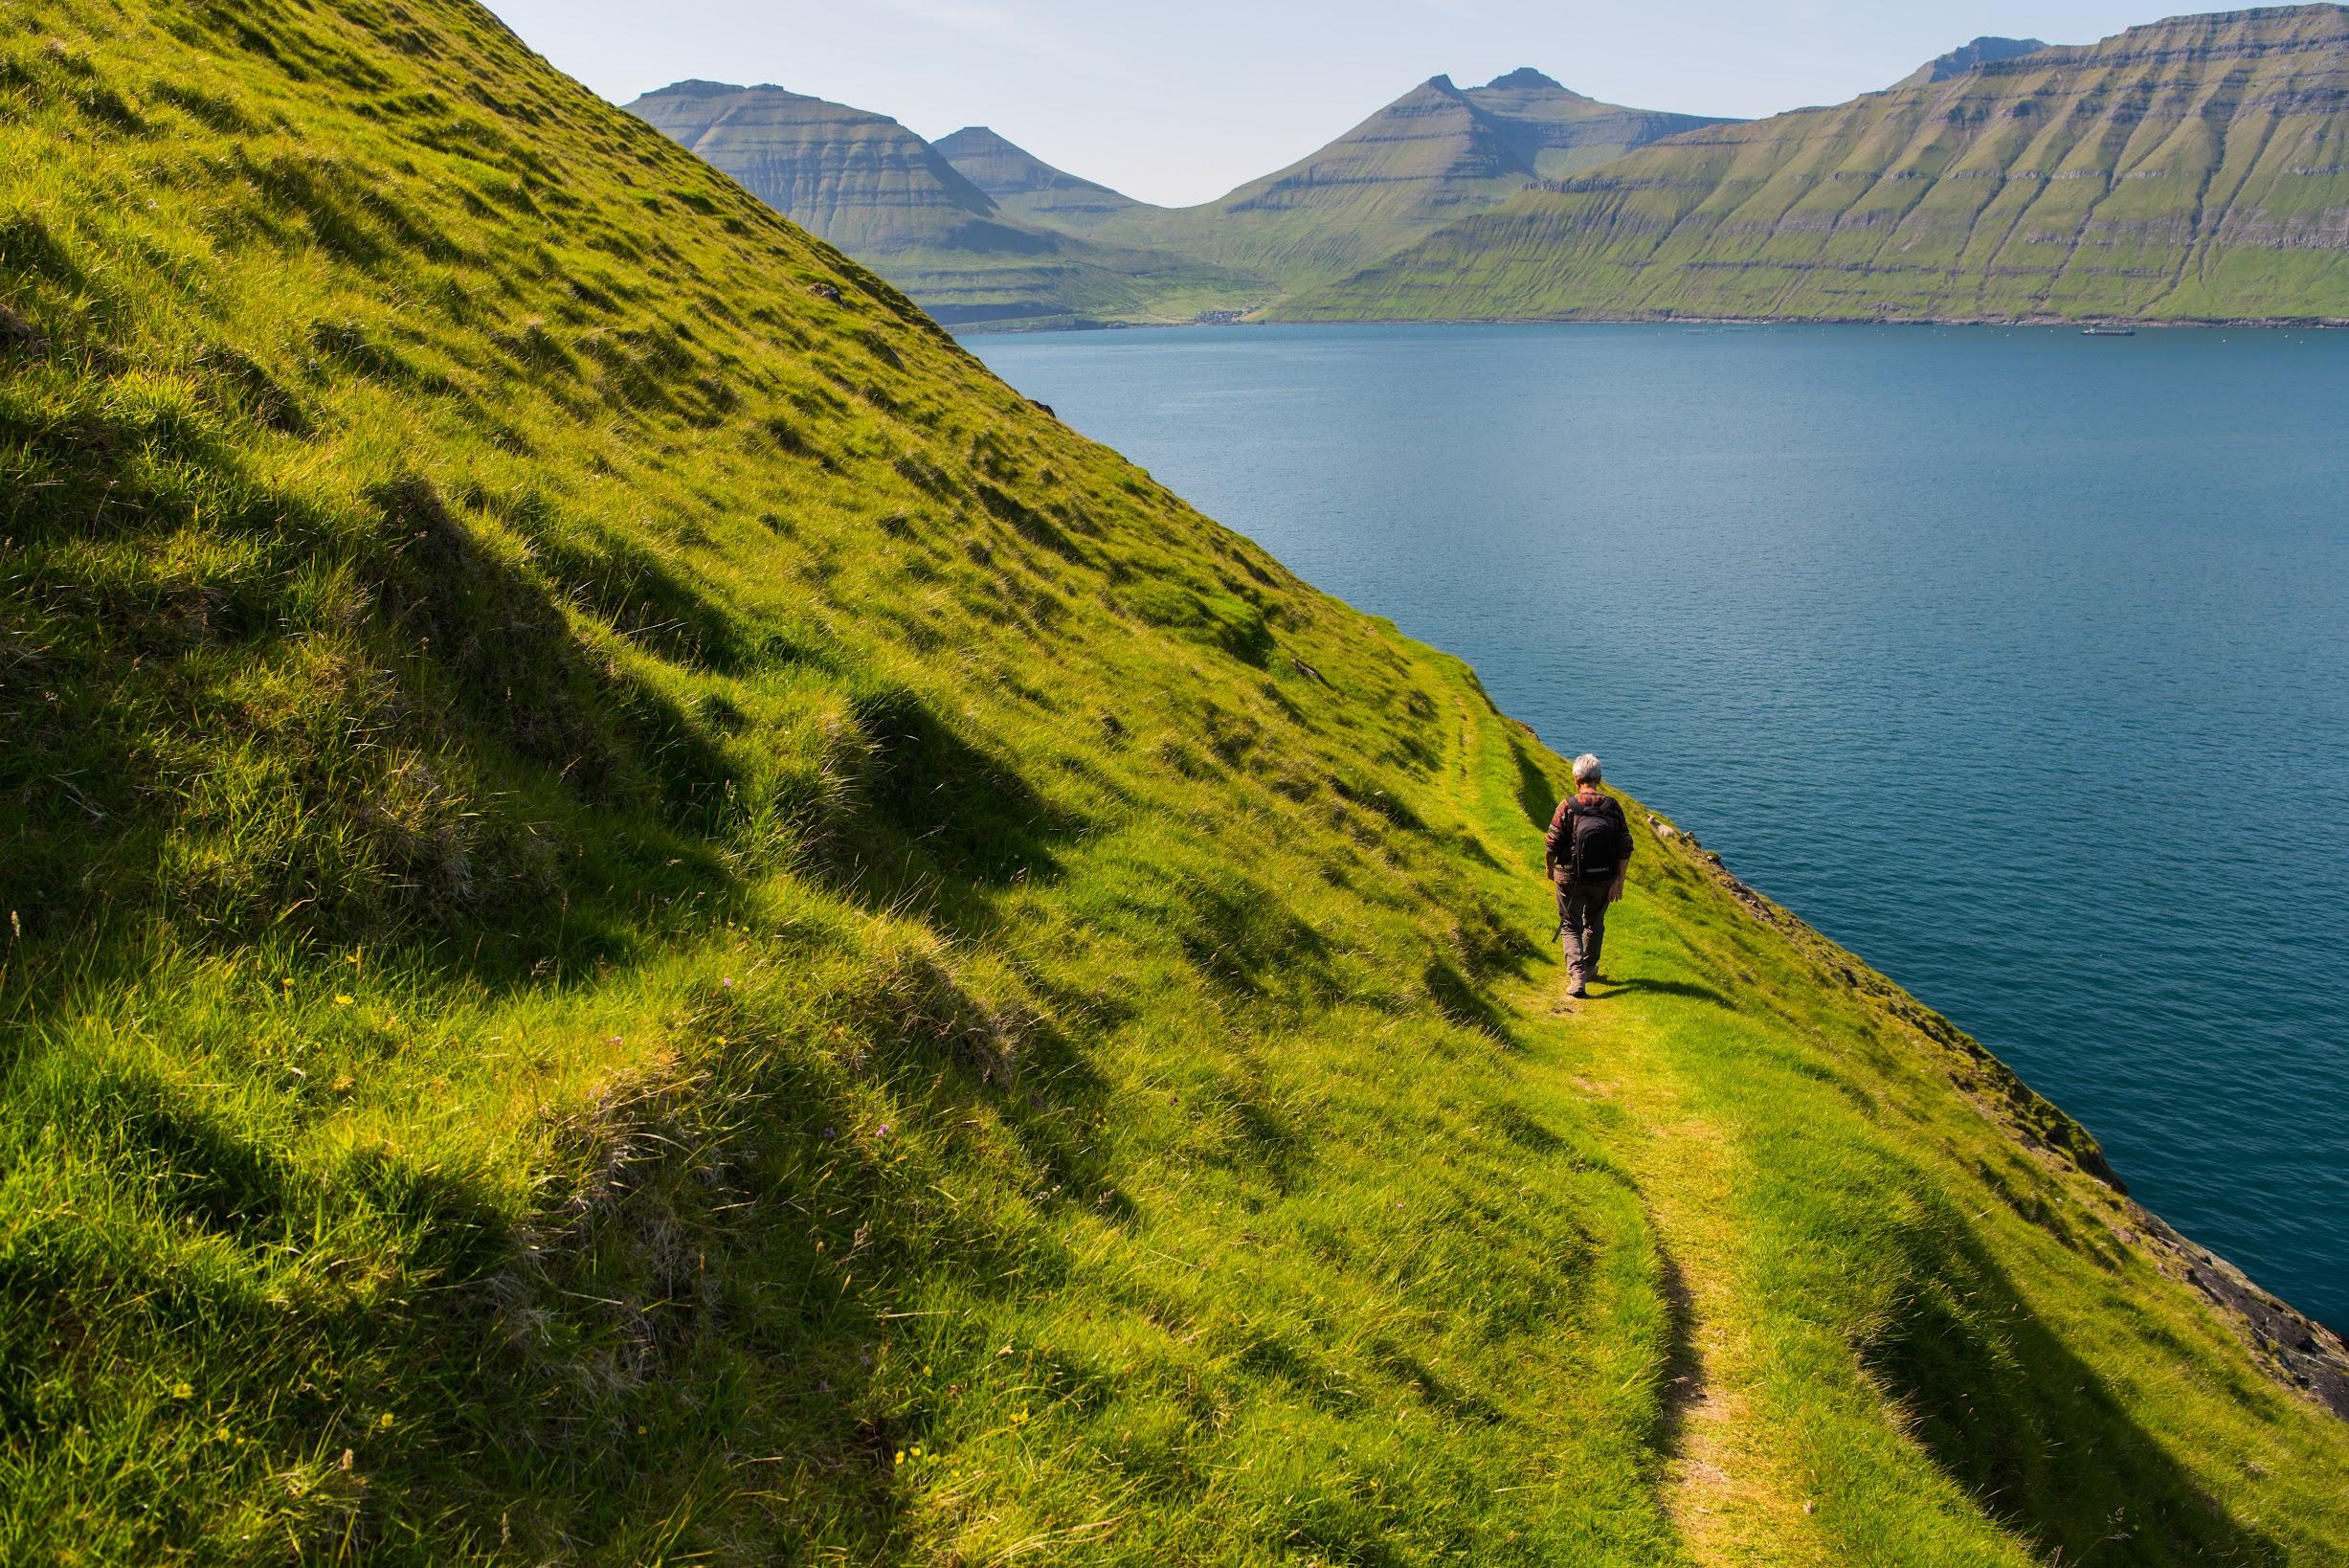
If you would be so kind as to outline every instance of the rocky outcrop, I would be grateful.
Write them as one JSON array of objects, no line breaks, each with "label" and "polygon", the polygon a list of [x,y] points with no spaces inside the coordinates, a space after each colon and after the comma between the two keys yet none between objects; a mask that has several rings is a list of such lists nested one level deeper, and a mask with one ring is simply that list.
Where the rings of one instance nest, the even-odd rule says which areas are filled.
[{"label": "rocky outcrop", "polygon": [[2136,1211],[2142,1238],[2165,1273],[2194,1288],[2243,1338],[2263,1371],[2345,1420],[2349,1420],[2349,1345],[2342,1336],[2263,1289],[2230,1262],[2183,1237],[2157,1216],[2140,1208]]}]

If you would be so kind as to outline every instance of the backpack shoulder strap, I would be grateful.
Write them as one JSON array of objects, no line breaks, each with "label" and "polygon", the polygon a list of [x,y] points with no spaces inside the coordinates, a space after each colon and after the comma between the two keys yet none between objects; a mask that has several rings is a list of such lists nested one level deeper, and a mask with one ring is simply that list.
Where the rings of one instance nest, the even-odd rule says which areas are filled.
[{"label": "backpack shoulder strap", "polygon": [[1546,860],[1557,862],[1562,841],[1570,839],[1570,831],[1575,797],[1570,795],[1560,800],[1554,813],[1550,826],[1544,836]]}]

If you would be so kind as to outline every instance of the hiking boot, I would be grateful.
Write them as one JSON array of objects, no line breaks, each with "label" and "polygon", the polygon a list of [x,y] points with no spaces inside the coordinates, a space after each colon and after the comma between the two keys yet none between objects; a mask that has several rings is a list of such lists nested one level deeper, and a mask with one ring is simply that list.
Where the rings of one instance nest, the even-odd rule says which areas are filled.
[{"label": "hiking boot", "polygon": [[1585,986],[1579,982],[1576,982],[1567,993],[1568,997],[1579,999],[1587,997],[1587,992]]}]

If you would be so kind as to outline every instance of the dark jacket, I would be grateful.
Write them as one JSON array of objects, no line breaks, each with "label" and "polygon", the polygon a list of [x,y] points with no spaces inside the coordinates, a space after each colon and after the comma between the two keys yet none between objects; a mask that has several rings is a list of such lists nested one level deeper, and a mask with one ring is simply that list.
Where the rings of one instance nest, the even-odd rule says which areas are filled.
[{"label": "dark jacket", "polygon": [[1596,816],[1610,825],[1615,837],[1616,867],[1595,881],[1612,885],[1628,865],[1635,842],[1620,803],[1603,794],[1586,805],[1577,794],[1560,802],[1546,836],[1546,863],[1555,873],[1570,866],[1573,846],[1571,822],[1576,816]]}]

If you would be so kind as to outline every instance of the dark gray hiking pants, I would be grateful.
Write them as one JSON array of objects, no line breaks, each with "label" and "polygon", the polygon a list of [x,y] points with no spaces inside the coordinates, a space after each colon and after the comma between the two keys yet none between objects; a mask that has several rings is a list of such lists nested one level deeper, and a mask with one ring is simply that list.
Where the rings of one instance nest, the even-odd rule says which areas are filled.
[{"label": "dark gray hiking pants", "polygon": [[1570,986],[1584,985],[1596,979],[1599,973],[1610,887],[1608,884],[1561,884],[1556,890],[1562,952],[1569,973]]}]

